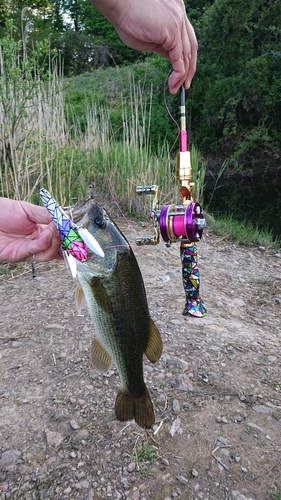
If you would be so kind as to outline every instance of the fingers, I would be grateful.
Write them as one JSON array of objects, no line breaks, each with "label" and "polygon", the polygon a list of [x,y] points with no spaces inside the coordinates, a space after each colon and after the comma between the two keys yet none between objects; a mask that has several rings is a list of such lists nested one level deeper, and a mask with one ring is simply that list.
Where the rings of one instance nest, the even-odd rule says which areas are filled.
[{"label": "fingers", "polygon": [[[193,78],[196,71],[197,55],[198,49],[198,45],[194,29],[188,19],[186,19],[186,34],[189,40],[190,49],[189,50],[189,54],[184,53],[184,57],[187,70],[185,81],[185,88],[187,89],[191,86],[191,81]],[[183,46],[187,47],[187,43]]]},{"label": "fingers", "polygon": [[22,238],[11,241],[7,245],[2,251],[0,249],[0,259],[8,262],[20,262],[25,261],[44,262],[56,259],[61,259],[62,255],[60,250],[61,242],[58,232],[54,224],[50,223],[48,227],[44,228],[42,232],[37,235],[35,239]]},{"label": "fingers", "polygon": [[28,250],[28,255],[25,260],[32,260],[36,262],[45,262],[54,259],[58,258],[62,258],[60,251],[61,241],[56,228],[52,222],[40,235],[36,240],[31,240],[25,244],[27,244],[26,252]]},{"label": "fingers", "polygon": [[187,90],[190,86],[196,70],[197,54],[198,46],[194,30],[188,19],[186,17],[186,21],[182,30],[180,42],[178,39],[174,49],[169,51],[168,58],[172,64],[173,68],[173,71],[169,78],[169,89],[171,94],[175,94],[183,84]]},{"label": "fingers", "polygon": [[31,221],[36,223],[39,224],[48,224],[52,220],[46,208],[32,204],[28,202],[19,202],[21,203],[21,207],[24,211],[27,216]]}]

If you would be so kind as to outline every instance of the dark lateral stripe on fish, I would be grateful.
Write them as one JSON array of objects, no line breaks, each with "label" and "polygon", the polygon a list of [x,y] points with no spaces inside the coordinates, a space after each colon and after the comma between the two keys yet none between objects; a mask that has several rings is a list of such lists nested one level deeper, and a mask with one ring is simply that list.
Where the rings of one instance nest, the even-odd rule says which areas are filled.
[{"label": "dark lateral stripe on fish", "polygon": [[137,397],[130,396],[130,395],[121,391],[118,393],[115,404],[115,414],[117,419],[122,422],[135,419],[136,422],[140,427],[150,429],[155,421],[154,412],[152,404],[147,388],[145,387],[142,395]]}]

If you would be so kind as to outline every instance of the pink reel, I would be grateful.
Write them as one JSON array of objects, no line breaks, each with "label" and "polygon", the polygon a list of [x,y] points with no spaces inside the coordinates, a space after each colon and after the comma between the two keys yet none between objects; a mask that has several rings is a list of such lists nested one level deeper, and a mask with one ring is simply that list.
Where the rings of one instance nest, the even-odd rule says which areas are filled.
[{"label": "pink reel", "polygon": [[202,237],[203,229],[206,225],[202,209],[199,203],[195,202],[191,202],[188,206],[178,205],[164,205],[161,210],[159,218],[159,223],[161,235],[163,239],[167,244],[178,240],[192,242],[198,242]]}]

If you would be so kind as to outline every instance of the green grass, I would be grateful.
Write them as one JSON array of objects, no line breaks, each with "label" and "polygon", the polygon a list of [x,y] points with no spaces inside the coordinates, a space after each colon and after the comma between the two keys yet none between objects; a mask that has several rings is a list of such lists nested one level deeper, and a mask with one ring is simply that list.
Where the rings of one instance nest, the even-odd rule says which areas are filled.
[{"label": "green grass", "polygon": [[247,246],[252,245],[256,245],[267,248],[280,248],[281,244],[280,239],[274,236],[271,230],[257,228],[252,224],[246,221],[242,222],[235,219],[233,215],[216,216],[216,218],[209,214],[206,214],[207,228],[216,235],[229,240],[238,245],[242,245]]},{"label": "green grass", "polygon": [[147,441],[143,442],[136,448],[135,453],[135,458],[137,462],[137,463],[141,463],[148,462],[152,464],[156,461],[157,457],[157,453],[156,449],[147,442],[145,442]]},{"label": "green grass", "polygon": [[276,488],[273,489],[275,490],[271,490],[270,494],[272,499],[275,500],[281,500],[281,490],[280,490]]}]

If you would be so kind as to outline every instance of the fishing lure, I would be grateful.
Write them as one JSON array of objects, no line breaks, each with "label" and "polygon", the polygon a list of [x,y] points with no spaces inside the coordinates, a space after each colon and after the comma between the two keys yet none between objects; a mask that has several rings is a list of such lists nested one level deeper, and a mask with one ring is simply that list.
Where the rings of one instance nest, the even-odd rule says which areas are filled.
[{"label": "fishing lure", "polygon": [[104,258],[104,253],[101,247],[95,238],[90,234],[88,230],[82,227],[78,227],[46,189],[42,188],[40,191],[40,197],[52,218],[58,230],[62,243],[63,255],[67,266],[72,276],[76,278],[76,260],[81,261],[79,262],[86,260],[88,254],[87,247],[93,252],[99,256]]}]

